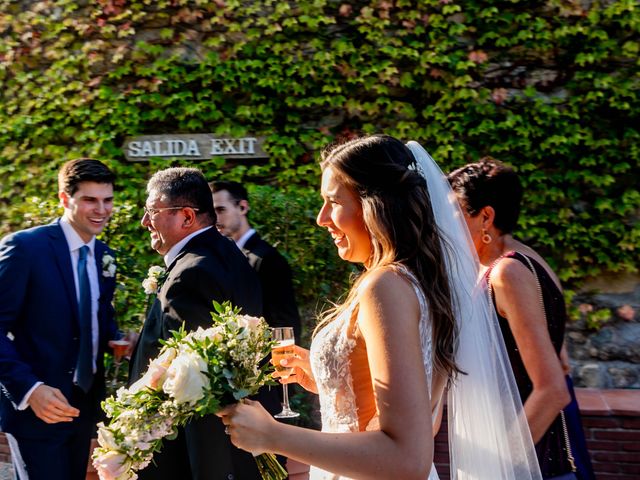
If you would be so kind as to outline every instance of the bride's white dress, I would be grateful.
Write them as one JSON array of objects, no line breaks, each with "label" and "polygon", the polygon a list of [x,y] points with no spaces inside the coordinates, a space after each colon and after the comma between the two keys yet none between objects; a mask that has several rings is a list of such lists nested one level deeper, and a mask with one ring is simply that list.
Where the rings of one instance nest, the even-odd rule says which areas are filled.
[{"label": "bride's white dress", "polygon": [[[314,338],[311,347],[310,360],[319,394],[322,422],[322,431],[338,433],[378,429],[377,419],[366,359],[366,348],[358,335],[358,328],[354,313],[358,303],[357,298],[340,316],[320,330]],[[425,371],[430,385],[432,377],[432,351],[431,324],[425,296],[413,275],[403,267],[398,266],[397,271],[403,274],[411,281],[420,305],[420,334],[423,353]],[[351,480],[345,477],[311,467],[310,480]],[[433,466],[428,480],[438,480],[437,474]]]}]

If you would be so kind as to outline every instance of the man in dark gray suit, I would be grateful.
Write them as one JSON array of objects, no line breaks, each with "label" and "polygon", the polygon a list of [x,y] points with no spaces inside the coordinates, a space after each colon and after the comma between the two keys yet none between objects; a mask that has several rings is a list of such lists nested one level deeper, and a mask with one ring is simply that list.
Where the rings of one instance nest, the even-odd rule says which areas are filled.
[{"label": "man in dark gray suit", "polygon": [[[260,316],[262,303],[259,280],[241,252],[214,228],[216,218],[208,185],[200,170],[189,168],[168,168],[153,175],[147,186],[148,195],[141,224],[150,232],[152,248],[164,257],[166,278],[159,287],[157,297],[150,309],[131,360],[130,383],[134,382],[143,375],[150,360],[157,355],[161,346],[158,340],[170,338],[172,330],[178,330],[184,321],[187,331],[211,325],[212,301],[223,302],[228,300],[247,314]],[[183,479],[204,480],[261,479],[252,455],[233,447],[219,418],[212,415],[195,420],[180,429],[176,440],[165,441],[162,451],[154,455],[154,462],[140,473],[139,478],[156,480]]]},{"label": "man in dark gray suit", "polygon": [[301,323],[294,295],[291,270],[285,258],[271,245],[264,240],[251,226],[248,219],[250,208],[247,191],[243,185],[237,182],[229,181],[215,181],[209,183],[213,196],[214,206],[217,217],[216,227],[220,233],[232,239],[248,258],[249,262],[258,273],[261,283],[263,295],[263,313],[265,319],[271,327],[293,327],[296,338],[299,342]]}]

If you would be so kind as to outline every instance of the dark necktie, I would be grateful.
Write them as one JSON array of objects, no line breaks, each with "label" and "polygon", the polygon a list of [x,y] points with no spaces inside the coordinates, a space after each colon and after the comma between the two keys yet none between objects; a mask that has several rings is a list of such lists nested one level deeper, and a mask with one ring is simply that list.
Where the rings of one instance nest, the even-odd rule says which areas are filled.
[{"label": "dark necktie", "polygon": [[80,333],[79,352],[76,373],[77,384],[83,391],[88,392],[91,387],[93,380],[92,324],[91,311],[91,293],[89,279],[87,269],[87,254],[90,248],[85,245],[79,249],[78,271],[79,291],[79,319]]}]

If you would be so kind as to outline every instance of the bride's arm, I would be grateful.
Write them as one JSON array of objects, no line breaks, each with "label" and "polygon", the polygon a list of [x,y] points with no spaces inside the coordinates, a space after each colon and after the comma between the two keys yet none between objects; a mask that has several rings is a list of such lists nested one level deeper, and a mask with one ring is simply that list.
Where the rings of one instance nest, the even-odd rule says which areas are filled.
[{"label": "bride's arm", "polygon": [[231,439],[238,447],[255,452],[272,451],[341,475],[362,479],[426,479],[432,465],[433,447],[429,393],[423,365],[418,323],[420,315],[418,302],[412,287],[405,279],[390,271],[370,273],[371,278],[361,288],[358,324],[366,343],[370,369],[380,423],[380,431],[333,434],[314,431],[276,422],[254,402],[236,406],[232,412],[226,411],[223,421],[230,426]]}]

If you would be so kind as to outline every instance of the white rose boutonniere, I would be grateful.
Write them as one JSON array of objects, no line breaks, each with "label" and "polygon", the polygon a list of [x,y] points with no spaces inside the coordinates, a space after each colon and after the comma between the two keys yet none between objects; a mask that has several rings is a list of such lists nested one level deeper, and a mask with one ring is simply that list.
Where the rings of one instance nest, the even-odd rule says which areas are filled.
[{"label": "white rose boutonniere", "polygon": [[102,258],[102,276],[109,278],[114,277],[116,272],[116,267],[115,258],[109,254],[105,254]]},{"label": "white rose boutonniere", "polygon": [[151,266],[148,271],[148,275],[146,279],[142,283],[144,290],[147,295],[153,294],[157,294],[158,291],[166,275],[166,272],[164,268],[159,266]]}]

